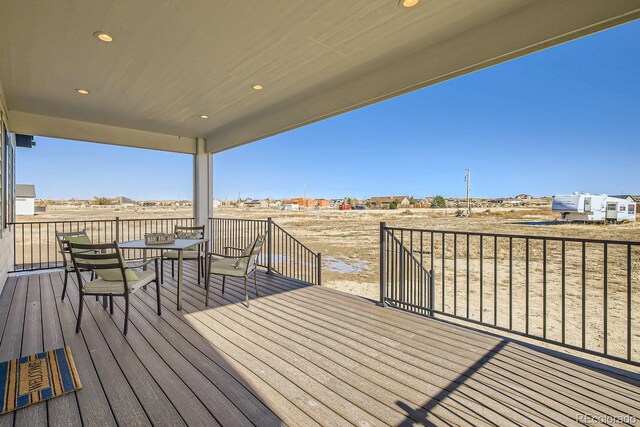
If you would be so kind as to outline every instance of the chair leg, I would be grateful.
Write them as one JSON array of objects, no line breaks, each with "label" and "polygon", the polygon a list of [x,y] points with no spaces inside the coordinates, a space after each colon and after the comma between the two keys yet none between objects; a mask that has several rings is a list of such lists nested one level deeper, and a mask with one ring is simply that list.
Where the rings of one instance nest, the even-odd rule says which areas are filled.
[{"label": "chair leg", "polygon": [[256,295],[257,298],[259,296],[258,292],[257,277],[257,270],[254,270],[254,284]]},{"label": "chair leg", "polygon": [[80,330],[81,319],[83,311],[83,295],[81,290],[79,293],[79,307],[77,321],[76,328],[75,332],[78,333]]},{"label": "chair leg", "polygon": [[210,289],[210,263],[207,268],[205,280],[205,307],[208,306],[209,293]]},{"label": "chair leg", "polygon": [[68,280],[68,277],[69,273],[65,268],[64,282],[62,295],[61,300],[64,301],[64,297],[65,297]]},{"label": "chair leg", "polygon": [[114,309],[113,296],[109,296],[110,313],[112,316],[114,313]]},{"label": "chair leg", "polygon": [[201,269],[201,265],[199,257],[198,256],[197,263],[197,282],[199,287],[201,283],[201,277],[202,273]]},{"label": "chair leg", "polygon": [[249,301],[247,283],[247,277],[245,274],[244,278],[244,282],[245,298],[245,302],[248,309],[249,307]]},{"label": "chair leg", "polygon": [[161,315],[161,294],[160,285],[156,280],[157,298],[157,311],[158,315]]},{"label": "chair leg", "polygon": [[160,262],[160,283],[163,284],[164,282],[164,259],[165,258],[161,257]]},{"label": "chair leg", "polygon": [[223,275],[222,282],[222,292],[224,295],[225,285],[226,277],[227,276]]},{"label": "chair leg", "polygon": [[128,330],[129,314],[129,299],[128,294],[125,294],[125,316],[124,331],[124,335],[127,335]]},{"label": "chair leg", "polygon": [[175,276],[175,268],[174,268],[175,266],[173,258],[171,261],[172,273],[172,278],[176,277]]}]

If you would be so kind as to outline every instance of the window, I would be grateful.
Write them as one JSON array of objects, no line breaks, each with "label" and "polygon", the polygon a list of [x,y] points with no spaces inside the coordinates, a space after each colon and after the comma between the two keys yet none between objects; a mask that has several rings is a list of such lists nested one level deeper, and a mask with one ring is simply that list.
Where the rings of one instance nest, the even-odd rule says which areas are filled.
[{"label": "window", "polygon": [[6,224],[7,220],[5,217],[6,213],[6,202],[5,204],[6,196],[6,191],[5,160],[6,132],[4,124],[2,112],[0,110],[0,231],[6,228]]},{"label": "window", "polygon": [[0,230],[5,229],[9,223],[14,222],[15,218],[15,164],[14,160],[15,153],[14,142],[12,136],[5,127],[4,118],[0,110]]}]

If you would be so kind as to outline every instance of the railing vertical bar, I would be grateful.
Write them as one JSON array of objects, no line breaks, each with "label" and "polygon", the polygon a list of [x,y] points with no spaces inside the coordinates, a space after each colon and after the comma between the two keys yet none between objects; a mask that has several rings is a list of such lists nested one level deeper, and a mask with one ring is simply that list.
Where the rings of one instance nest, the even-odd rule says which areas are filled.
[{"label": "railing vertical bar", "polygon": [[445,300],[446,289],[445,288],[445,262],[446,256],[445,249],[446,237],[444,231],[442,234],[442,276],[441,280],[442,286],[442,311],[444,312],[446,311]]},{"label": "railing vertical bar", "polygon": [[453,236],[454,239],[453,244],[453,253],[454,251],[453,260],[453,290],[454,294],[453,299],[453,311],[455,317],[457,314],[457,310],[458,306],[457,301],[457,296],[458,292],[457,289],[457,257],[458,253],[457,246],[457,234],[454,233]]},{"label": "railing vertical bar", "polygon": [[509,236],[509,329],[513,329],[513,238]]},{"label": "railing vertical bar", "polygon": [[628,361],[631,361],[632,355],[632,258],[631,245],[627,244],[627,248],[626,254],[627,260],[627,357],[626,357]]},{"label": "railing vertical bar", "polygon": [[582,286],[581,294],[582,298],[581,310],[582,308],[582,349],[585,349],[586,341],[586,242],[582,241],[582,270],[581,272]]},{"label": "railing vertical bar", "polygon": [[603,324],[604,354],[608,356],[608,244],[604,242],[603,253],[603,264],[604,262],[603,271]]},{"label": "railing vertical bar", "polygon": [[561,248],[561,294],[562,298],[561,305],[561,324],[562,328],[561,335],[561,341],[564,345],[566,338],[566,332],[565,328],[566,322],[566,283],[566,241],[562,239]]},{"label": "railing vertical bar", "polygon": [[547,337],[547,239],[543,239],[542,267],[543,269],[543,316],[542,320],[543,324],[543,338],[546,339]]},{"label": "railing vertical bar", "polygon": [[530,256],[530,242],[529,238],[525,238],[525,276],[526,274],[525,283],[525,333],[529,335],[529,328],[530,306],[530,264],[529,260]]},{"label": "railing vertical bar", "polygon": [[466,317],[469,318],[470,316],[470,258],[470,236],[468,233],[466,236]]},{"label": "railing vertical bar", "polygon": [[498,236],[494,236],[494,294],[493,292],[494,305],[493,309],[494,313],[494,326],[498,325],[497,324],[498,314],[498,266]]},{"label": "railing vertical bar", "polygon": [[[42,245],[38,245],[38,258],[39,268],[42,268],[43,263],[42,260]],[[41,227],[41,223],[38,223],[38,238],[41,242],[42,240],[42,234]]]},{"label": "railing vertical bar", "polygon": [[33,249],[34,245],[33,234],[33,223],[31,223],[30,226],[30,257],[31,269],[35,268],[34,267],[34,256]]},{"label": "railing vertical bar", "polygon": [[479,284],[480,290],[479,301],[480,299],[479,316],[480,322],[484,321],[483,320],[483,300],[484,292],[483,285],[484,269],[483,271],[484,263],[484,244],[483,237],[481,234],[479,242],[480,246],[479,257],[480,266],[479,267],[480,273],[480,277]]},{"label": "railing vertical bar", "polygon": [[49,239],[50,235],[49,228],[50,223],[48,221],[46,224],[47,244],[47,268],[50,268],[50,243]]}]

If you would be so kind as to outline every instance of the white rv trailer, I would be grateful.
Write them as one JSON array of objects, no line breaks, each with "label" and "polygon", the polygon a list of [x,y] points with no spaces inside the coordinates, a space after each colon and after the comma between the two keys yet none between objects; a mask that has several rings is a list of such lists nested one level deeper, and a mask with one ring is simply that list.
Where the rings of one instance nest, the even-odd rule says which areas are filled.
[{"label": "white rv trailer", "polygon": [[561,212],[563,219],[574,222],[608,222],[636,221],[636,203],[623,199],[611,197],[604,194],[574,193],[570,195],[553,196],[552,211]]}]

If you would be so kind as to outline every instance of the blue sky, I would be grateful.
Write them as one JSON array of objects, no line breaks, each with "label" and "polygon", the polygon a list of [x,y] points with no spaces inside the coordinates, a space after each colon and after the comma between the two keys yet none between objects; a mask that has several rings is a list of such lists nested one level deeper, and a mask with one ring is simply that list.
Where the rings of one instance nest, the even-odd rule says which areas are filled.
[{"label": "blue sky", "polygon": [[[449,197],[465,195],[464,169],[472,168],[472,197],[495,197],[519,194],[550,195],[576,191],[640,194],[640,25],[638,21],[619,27],[301,128],[214,156],[214,195],[220,199],[241,197],[301,197],[306,186],[308,197],[329,198],[346,196],[362,198],[378,195],[405,194],[417,197],[439,194]],[[59,198],[124,195],[138,199],[191,198],[191,156],[36,137],[37,148],[17,150],[17,182],[36,184],[38,196]]]}]

